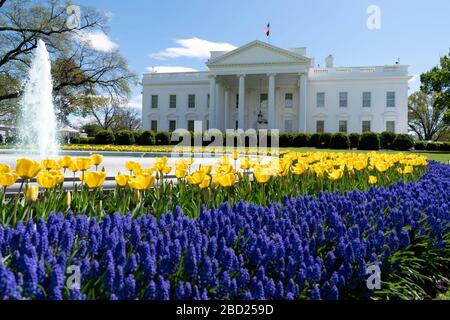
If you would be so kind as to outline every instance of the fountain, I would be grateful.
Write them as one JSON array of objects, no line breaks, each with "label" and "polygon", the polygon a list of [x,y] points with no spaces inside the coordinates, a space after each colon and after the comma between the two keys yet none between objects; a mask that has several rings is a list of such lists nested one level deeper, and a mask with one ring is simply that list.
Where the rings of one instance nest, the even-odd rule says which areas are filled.
[{"label": "fountain", "polygon": [[18,130],[18,135],[20,140],[23,145],[31,147],[33,151],[38,151],[42,158],[57,154],[59,148],[56,139],[57,129],[57,125],[53,102],[52,90],[53,90],[50,58],[44,42],[39,39],[27,80],[24,87],[24,94],[21,103],[21,112]]}]

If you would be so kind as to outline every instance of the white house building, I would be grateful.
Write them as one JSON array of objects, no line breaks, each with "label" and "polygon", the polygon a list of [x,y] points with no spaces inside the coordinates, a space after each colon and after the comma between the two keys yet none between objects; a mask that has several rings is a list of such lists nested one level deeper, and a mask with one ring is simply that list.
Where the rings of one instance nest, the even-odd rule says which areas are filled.
[{"label": "white house building", "polygon": [[408,73],[408,66],[399,64],[383,66],[343,67],[333,67],[333,56],[327,57],[325,67],[314,67],[314,59],[306,57],[306,48],[283,49],[260,41],[254,41],[232,51],[224,52],[211,52],[211,58],[205,63],[209,71],[201,72],[163,73],[148,73],[143,75],[143,112],[142,117],[144,130],[165,131],[172,131],[179,128],[194,130],[194,121],[203,121],[203,129],[216,128],[221,130],[230,129],[278,129],[283,132],[341,132],[392,131],[398,133],[407,133],[408,80],[411,78]]}]

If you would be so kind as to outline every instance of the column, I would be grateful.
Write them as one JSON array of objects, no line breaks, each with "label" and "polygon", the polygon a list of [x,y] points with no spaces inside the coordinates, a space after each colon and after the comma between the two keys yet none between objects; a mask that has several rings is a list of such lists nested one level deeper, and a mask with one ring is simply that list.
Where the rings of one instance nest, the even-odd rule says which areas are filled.
[{"label": "column", "polygon": [[268,100],[268,129],[277,129],[276,109],[275,94],[275,74],[268,74],[269,79]]},{"label": "column", "polygon": [[224,130],[225,130],[233,128],[235,127],[233,126],[230,127],[229,119],[230,115],[229,104],[229,88],[225,88],[224,105]]},{"label": "column", "polygon": [[298,118],[298,127],[300,132],[307,132],[307,79],[307,75],[306,73],[302,73],[300,74],[299,75],[299,83],[298,81],[299,89],[299,97]]},{"label": "column", "polygon": [[215,121],[216,101],[216,77],[215,75],[211,75],[209,76],[210,80],[210,88],[209,95],[210,93],[209,110],[209,128],[215,128]]},{"label": "column", "polygon": [[245,130],[245,75],[239,75],[239,101],[238,120],[238,124],[241,129]]}]

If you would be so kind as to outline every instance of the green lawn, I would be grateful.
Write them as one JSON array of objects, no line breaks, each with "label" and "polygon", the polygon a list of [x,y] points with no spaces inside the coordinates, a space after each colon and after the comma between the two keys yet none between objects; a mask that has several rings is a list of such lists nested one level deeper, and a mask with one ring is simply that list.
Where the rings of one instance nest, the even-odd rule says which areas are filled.
[{"label": "green lawn", "polygon": [[[422,155],[426,156],[429,160],[433,160],[447,164],[449,164],[450,158],[450,152],[434,151],[406,151],[405,153],[413,153]],[[315,152],[319,151],[326,152],[350,152],[346,150],[322,149],[310,148],[279,148],[284,149],[293,150],[301,152]],[[399,153],[399,151],[382,150],[378,152],[387,153]],[[352,150],[351,152],[360,153],[366,153],[371,151],[356,150]]]}]

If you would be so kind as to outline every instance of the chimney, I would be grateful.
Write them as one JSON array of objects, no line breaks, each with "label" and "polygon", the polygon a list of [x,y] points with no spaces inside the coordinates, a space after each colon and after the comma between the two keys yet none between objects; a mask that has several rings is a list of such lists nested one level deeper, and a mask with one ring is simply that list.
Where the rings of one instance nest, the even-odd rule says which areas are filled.
[{"label": "chimney", "polygon": [[332,55],[330,55],[332,54],[328,55],[325,59],[326,68],[333,68],[334,66],[334,59]]}]

